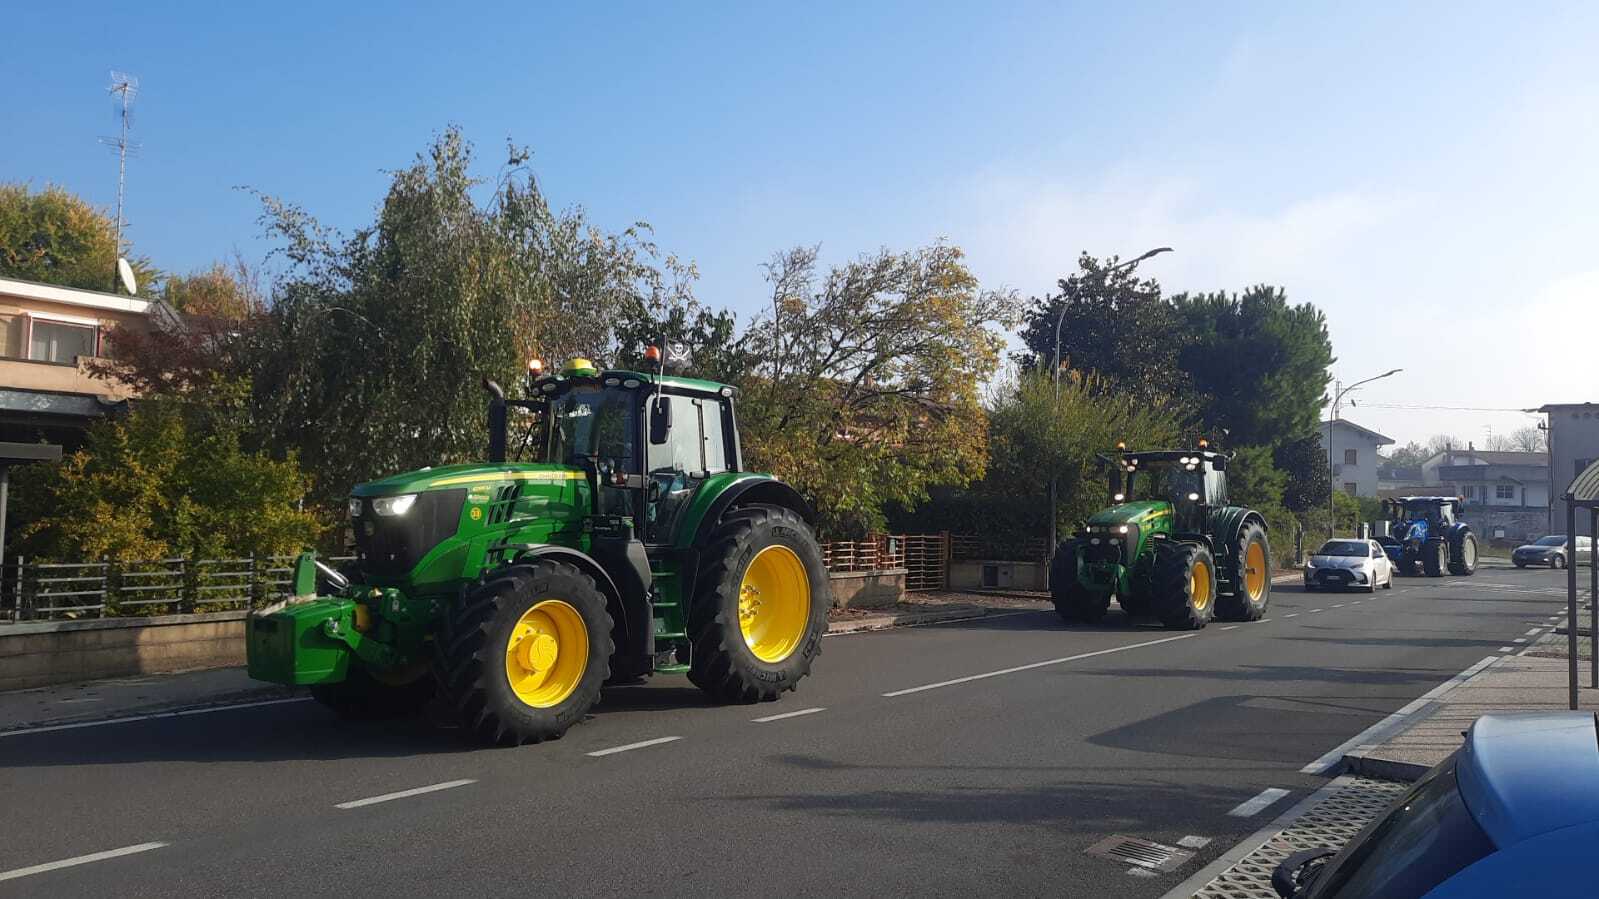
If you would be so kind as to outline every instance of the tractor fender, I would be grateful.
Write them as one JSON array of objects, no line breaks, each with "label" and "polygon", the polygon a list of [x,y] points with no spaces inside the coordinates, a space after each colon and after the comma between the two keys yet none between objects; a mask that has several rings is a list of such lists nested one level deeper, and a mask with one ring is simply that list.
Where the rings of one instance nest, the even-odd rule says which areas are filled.
[{"label": "tractor fender", "polygon": [[[506,567],[545,559],[570,564],[593,579],[596,585],[606,597],[608,610],[612,617],[617,638],[615,645],[618,650],[634,646],[641,639],[647,637],[650,618],[647,608],[640,607],[637,600],[630,602],[610,575],[598,561],[584,552],[564,546],[549,544],[533,544],[519,548]],[[485,577],[493,577],[496,571],[485,572]]]},{"label": "tractor fender", "polygon": [[1230,507],[1223,510],[1219,520],[1219,526],[1216,531],[1217,552],[1230,557],[1233,553],[1244,526],[1249,523],[1257,524],[1269,534],[1269,528],[1263,516],[1257,511],[1240,507]]},{"label": "tractor fender", "polygon": [[690,550],[696,547],[706,529],[716,526],[728,510],[738,505],[758,503],[794,509],[813,529],[816,523],[815,513],[810,504],[791,486],[769,475],[744,472],[727,472],[707,478],[684,515],[674,543],[677,550]]}]

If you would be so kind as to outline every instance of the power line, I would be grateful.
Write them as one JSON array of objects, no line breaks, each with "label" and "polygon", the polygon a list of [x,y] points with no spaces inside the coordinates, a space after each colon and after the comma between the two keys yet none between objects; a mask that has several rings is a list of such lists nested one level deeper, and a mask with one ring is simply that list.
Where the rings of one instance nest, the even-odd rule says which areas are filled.
[{"label": "power line", "polygon": [[1374,403],[1368,403],[1358,406],[1360,408],[1415,410],[1457,411],[1480,412],[1514,412],[1530,414],[1536,414],[1538,410],[1534,408],[1516,407],[1472,407],[1412,404]]}]

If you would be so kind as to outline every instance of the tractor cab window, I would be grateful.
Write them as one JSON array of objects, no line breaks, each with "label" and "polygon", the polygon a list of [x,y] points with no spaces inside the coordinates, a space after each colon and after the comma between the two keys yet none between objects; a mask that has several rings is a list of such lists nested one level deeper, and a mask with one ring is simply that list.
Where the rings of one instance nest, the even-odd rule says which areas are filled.
[{"label": "tractor cab window", "polygon": [[634,442],[635,391],[581,386],[573,388],[549,403],[548,418],[550,427],[548,451],[543,461],[575,465],[590,457],[614,463],[621,471],[636,470],[631,463],[635,457]]},{"label": "tractor cab window", "polygon": [[1174,468],[1167,472],[1167,497],[1175,503],[1195,502],[1190,497],[1197,496],[1199,501],[1205,501],[1208,495],[1205,473],[1200,471],[1190,471]]},{"label": "tractor cab window", "polygon": [[726,403],[717,398],[665,394],[660,399],[670,405],[671,424],[665,443],[648,446],[647,457],[650,492],[643,530],[646,542],[663,543],[671,541],[676,520],[706,477],[729,470],[732,454],[727,442],[728,427]]}]

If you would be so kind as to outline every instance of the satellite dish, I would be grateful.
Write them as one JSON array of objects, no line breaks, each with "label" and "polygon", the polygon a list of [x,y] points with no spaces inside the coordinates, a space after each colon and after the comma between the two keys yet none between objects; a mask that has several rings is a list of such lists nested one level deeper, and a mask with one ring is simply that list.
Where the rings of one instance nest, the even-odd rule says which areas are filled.
[{"label": "satellite dish", "polygon": [[121,282],[129,295],[137,295],[137,286],[134,274],[130,265],[125,258],[119,257],[117,261],[117,266]]}]

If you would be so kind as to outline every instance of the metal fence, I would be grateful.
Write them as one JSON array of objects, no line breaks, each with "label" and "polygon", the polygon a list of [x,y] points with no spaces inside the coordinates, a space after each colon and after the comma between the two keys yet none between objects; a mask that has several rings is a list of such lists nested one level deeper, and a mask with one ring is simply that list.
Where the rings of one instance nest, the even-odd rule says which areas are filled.
[{"label": "metal fence", "polygon": [[[0,622],[80,618],[160,615],[245,609],[274,601],[291,592],[294,556],[268,556],[209,560],[168,559],[130,562],[30,562],[24,558],[9,559],[0,571]],[[349,561],[354,557],[333,557],[333,563]]]},{"label": "metal fence", "polygon": [[981,536],[961,535],[951,535],[950,540],[950,558],[958,560],[1009,561],[1033,562],[1048,559],[1050,552],[1047,539],[1039,537],[999,539]]}]

